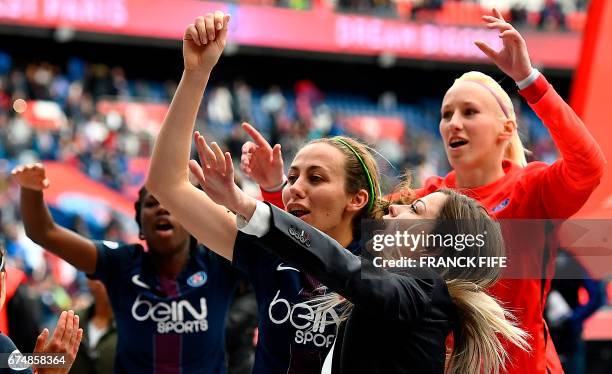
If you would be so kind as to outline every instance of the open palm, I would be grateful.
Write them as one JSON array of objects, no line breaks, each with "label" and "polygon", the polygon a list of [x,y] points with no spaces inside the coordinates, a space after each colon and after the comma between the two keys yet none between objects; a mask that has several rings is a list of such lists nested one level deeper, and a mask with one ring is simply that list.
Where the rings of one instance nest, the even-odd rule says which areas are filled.
[{"label": "open palm", "polygon": [[217,204],[222,205],[235,212],[237,212],[241,203],[244,199],[244,192],[235,184],[234,177],[234,170],[231,155],[227,152],[223,153],[219,146],[214,142],[209,146],[204,137],[197,132],[195,132],[194,138],[201,166],[194,160],[190,160],[189,165],[190,171],[194,174],[203,190]]},{"label": "open palm", "polygon": [[501,13],[497,9],[493,9],[495,17],[486,15],[481,18],[487,23],[486,27],[490,29],[498,29],[499,35],[503,42],[503,46],[500,51],[496,51],[486,43],[482,41],[475,41],[476,46],[486,55],[507,75],[517,82],[526,78],[530,75],[532,68],[525,40],[519,32],[509,23],[505,21]]}]

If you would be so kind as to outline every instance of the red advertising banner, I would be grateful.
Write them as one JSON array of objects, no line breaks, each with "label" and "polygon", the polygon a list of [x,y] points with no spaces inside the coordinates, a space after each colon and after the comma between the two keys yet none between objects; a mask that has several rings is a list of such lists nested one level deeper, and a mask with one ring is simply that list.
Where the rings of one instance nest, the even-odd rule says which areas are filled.
[{"label": "red advertising banner", "polygon": [[389,139],[394,141],[398,144],[402,142],[404,135],[405,125],[402,119],[397,117],[367,116],[349,116],[343,118],[345,129],[352,133],[360,136],[371,141],[376,141],[382,139]]},{"label": "red advertising banner", "polygon": [[[198,15],[217,9],[230,13],[232,17],[230,40],[235,43],[250,46],[335,53],[366,55],[392,54],[400,58],[451,61],[487,62],[485,57],[472,43],[478,39],[486,41],[493,45],[499,45],[500,41],[495,32],[484,28],[413,23],[365,16],[342,15],[325,10],[299,11],[270,7],[241,5],[193,0],[1,0],[0,4],[0,23],[49,28],[66,27],[83,31],[167,39],[180,39],[185,28]],[[573,69],[577,63],[581,40],[578,33],[551,33],[527,32],[525,36],[529,44],[533,62],[537,65],[558,68]]]},{"label": "red advertising banner", "polygon": [[573,84],[571,102],[573,108],[582,119],[602,148],[608,162],[605,172],[600,185],[580,212],[579,217],[598,218],[612,218],[612,173],[609,166],[612,159],[612,137],[610,137],[610,119],[609,88],[612,83],[612,44],[610,44],[610,36],[612,32],[612,2],[605,0],[592,0],[590,7],[590,17],[585,29],[584,47],[581,54],[581,60]]}]

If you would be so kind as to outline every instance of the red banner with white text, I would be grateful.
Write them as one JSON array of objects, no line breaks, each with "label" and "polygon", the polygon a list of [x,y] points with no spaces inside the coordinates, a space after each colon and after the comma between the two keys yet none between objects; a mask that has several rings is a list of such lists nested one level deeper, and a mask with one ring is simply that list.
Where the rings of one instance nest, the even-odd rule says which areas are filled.
[{"label": "red banner with white text", "polygon": [[[499,46],[500,41],[495,31],[477,27],[424,24],[365,16],[343,15],[324,9],[300,11],[270,7],[242,5],[192,0],[3,0],[0,3],[0,24],[6,24],[50,28],[66,27],[81,31],[167,39],[180,39],[187,24],[191,23],[196,16],[218,9],[232,14],[230,41],[242,45],[273,48],[362,55],[392,54],[400,58],[447,61],[487,62],[485,56],[473,45],[473,41],[480,39]],[[556,68],[573,69],[577,63],[581,40],[579,33],[565,32],[534,32],[524,33],[530,47],[532,60],[537,65]]]}]

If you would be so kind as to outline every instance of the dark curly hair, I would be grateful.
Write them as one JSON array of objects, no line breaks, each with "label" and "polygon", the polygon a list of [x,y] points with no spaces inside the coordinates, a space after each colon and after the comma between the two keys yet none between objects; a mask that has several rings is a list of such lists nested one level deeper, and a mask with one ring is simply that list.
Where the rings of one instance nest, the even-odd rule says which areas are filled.
[{"label": "dark curly hair", "polygon": [[[141,219],[142,205],[144,200],[148,193],[148,191],[144,185],[138,190],[138,199],[134,202],[135,214],[135,220],[138,226],[139,230],[139,235],[142,234],[142,224]],[[190,234],[190,249],[194,248],[198,245],[197,239]]]}]

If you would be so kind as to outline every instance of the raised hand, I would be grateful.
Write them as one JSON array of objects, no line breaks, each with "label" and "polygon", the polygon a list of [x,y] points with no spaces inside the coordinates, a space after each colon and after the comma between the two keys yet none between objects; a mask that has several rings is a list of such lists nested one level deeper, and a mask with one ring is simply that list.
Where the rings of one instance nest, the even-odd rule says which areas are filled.
[{"label": "raised hand", "polygon": [[11,173],[14,180],[23,188],[40,191],[44,190],[50,186],[50,181],[46,178],[44,166],[40,163],[33,163],[31,164],[22,165],[14,168]]},{"label": "raised hand", "polygon": [[486,27],[490,29],[498,29],[499,35],[503,42],[503,46],[500,51],[496,51],[483,41],[475,41],[476,46],[496,64],[503,72],[509,76],[516,82],[520,81],[526,78],[530,75],[532,68],[525,40],[517,30],[509,23],[505,21],[501,13],[497,9],[493,9],[494,16],[483,15],[482,19],[486,22]]},{"label": "raised hand", "polygon": [[282,184],[284,180],[284,169],[280,143],[272,147],[265,139],[254,127],[247,123],[243,123],[242,127],[254,141],[248,141],[242,146],[241,165],[241,170],[249,177],[263,188],[269,190]]},{"label": "raised hand", "polygon": [[61,368],[44,368],[38,369],[38,373],[51,374],[68,373],[70,368],[76,357],[80,344],[82,338],[83,330],[79,328],[79,317],[72,311],[64,311],[61,314],[51,340],[46,342],[50,332],[46,329],[38,336],[34,350],[35,353],[64,353],[66,359],[67,367]]},{"label": "raised hand", "polygon": [[230,15],[220,11],[216,11],[196,18],[193,24],[188,25],[183,38],[183,48],[184,66],[185,70],[199,72],[209,74],[218,61],[226,43]]},{"label": "raised hand", "polygon": [[230,152],[223,153],[217,143],[213,142],[209,147],[204,137],[200,133],[196,131],[194,135],[194,139],[200,160],[201,166],[194,160],[189,160],[189,168],[198,181],[205,193],[216,203],[224,206],[232,211],[249,217],[255,209],[255,203],[254,199],[244,193],[234,182],[234,170]]}]

